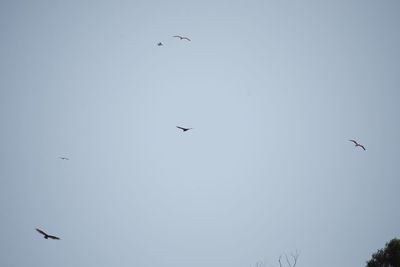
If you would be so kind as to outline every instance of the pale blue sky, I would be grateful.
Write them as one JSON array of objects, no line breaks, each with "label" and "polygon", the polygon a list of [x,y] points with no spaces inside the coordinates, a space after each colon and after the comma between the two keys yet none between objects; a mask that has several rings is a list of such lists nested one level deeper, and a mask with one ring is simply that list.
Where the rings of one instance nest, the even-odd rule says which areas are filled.
[{"label": "pale blue sky", "polygon": [[[268,266],[277,266],[279,254],[300,251],[298,267],[345,267],[364,266],[371,254],[391,239],[400,236],[399,152],[400,76],[400,3],[394,0],[280,1],[0,1],[0,147],[0,266],[15,267],[81,266],[248,267],[261,260]],[[33,230],[37,227],[60,236],[61,241],[46,241]],[[368,150],[356,149],[347,139],[358,139]],[[171,37],[177,34],[188,36],[193,42],[180,41]],[[183,134],[175,125],[194,127]],[[70,157],[69,161],[60,161],[59,156]]]}]

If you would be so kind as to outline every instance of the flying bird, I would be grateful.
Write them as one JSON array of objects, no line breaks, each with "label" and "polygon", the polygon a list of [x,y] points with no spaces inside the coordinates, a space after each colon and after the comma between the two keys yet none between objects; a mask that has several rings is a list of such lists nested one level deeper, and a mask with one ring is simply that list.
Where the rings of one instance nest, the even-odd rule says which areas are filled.
[{"label": "flying bird", "polygon": [[156,45],[161,46],[163,46],[163,44],[164,43],[160,42]]},{"label": "flying bird", "polygon": [[354,143],[355,145],[355,147],[360,147],[365,151],[366,150],[364,146],[358,143],[357,141],[353,140],[349,140],[349,141]]},{"label": "flying bird", "polygon": [[177,128],[183,130],[183,132],[185,132],[192,129],[194,128],[186,128],[178,126],[176,126]]},{"label": "flying bird", "polygon": [[48,238],[56,240],[60,240],[60,238],[56,236],[50,235],[49,235],[43,231],[37,228],[36,227],[36,231],[43,235],[45,239],[50,239]]},{"label": "flying bird", "polygon": [[176,35],[172,37],[180,38],[178,39],[183,40],[191,41],[192,40],[187,37]]},{"label": "flying bird", "polygon": [[69,158],[65,157],[58,157],[62,160],[69,160]]}]

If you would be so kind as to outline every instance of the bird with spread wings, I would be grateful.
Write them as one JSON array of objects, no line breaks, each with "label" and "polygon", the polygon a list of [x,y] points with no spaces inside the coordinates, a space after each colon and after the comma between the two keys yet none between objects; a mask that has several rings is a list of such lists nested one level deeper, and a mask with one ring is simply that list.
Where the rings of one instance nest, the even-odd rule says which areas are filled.
[{"label": "bird with spread wings", "polygon": [[192,129],[194,128],[186,128],[178,126],[176,126],[177,128],[183,130],[181,131],[185,132]]},{"label": "bird with spread wings", "polygon": [[50,235],[41,230],[37,228],[36,227],[36,231],[43,235],[45,239],[50,239],[48,238],[56,240],[60,240],[60,238],[56,236]]},{"label": "bird with spread wings", "polygon": [[192,40],[187,37],[182,36],[178,35],[176,35],[172,37],[179,38],[181,40],[185,40],[190,41]]},{"label": "bird with spread wings", "polygon": [[357,142],[358,141],[353,140],[349,140],[349,141],[354,143],[355,145],[355,147],[361,147],[365,152],[366,148],[362,145]]}]

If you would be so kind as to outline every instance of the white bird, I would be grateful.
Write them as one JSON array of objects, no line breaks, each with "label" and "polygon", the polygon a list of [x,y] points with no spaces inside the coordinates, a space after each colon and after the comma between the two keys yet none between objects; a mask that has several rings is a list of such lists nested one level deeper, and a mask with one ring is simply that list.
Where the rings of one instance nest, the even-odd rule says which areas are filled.
[{"label": "white bird", "polygon": [[349,140],[349,141],[354,143],[355,145],[355,147],[361,147],[365,152],[366,148],[362,145],[357,142],[358,141],[353,140]]}]

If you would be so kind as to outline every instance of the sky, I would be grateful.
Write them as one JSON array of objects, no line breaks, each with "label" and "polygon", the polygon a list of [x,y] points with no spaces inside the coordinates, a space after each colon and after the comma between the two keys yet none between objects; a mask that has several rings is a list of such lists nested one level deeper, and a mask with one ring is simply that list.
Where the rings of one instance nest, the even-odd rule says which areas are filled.
[{"label": "sky", "polygon": [[[399,1],[352,0],[176,1],[4,1],[0,2],[0,215],[0,265],[9,267],[88,266],[238,267],[249,266],[277,267],[279,255],[298,253],[297,267],[345,267],[364,266],[373,253],[391,239],[399,236],[400,168],[398,163],[400,98],[400,5]],[[34,228],[62,237],[60,241],[43,239]],[[366,151],[355,147],[348,139],[356,139],[366,147]],[[178,34],[189,37],[191,42],[171,37]],[[181,132],[176,126],[193,127],[191,131]]]}]

